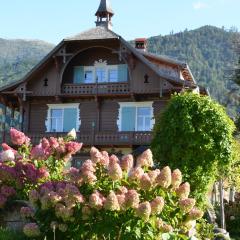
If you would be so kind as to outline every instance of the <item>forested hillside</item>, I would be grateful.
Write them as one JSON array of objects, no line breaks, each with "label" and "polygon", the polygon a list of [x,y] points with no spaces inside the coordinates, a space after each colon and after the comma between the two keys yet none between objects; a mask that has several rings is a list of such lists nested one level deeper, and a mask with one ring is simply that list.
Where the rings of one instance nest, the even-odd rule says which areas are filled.
[{"label": "forested hillside", "polygon": [[[169,56],[188,63],[198,83],[207,87],[210,91],[211,95],[224,105],[228,105],[229,112],[233,115],[237,112],[238,104],[231,98],[229,98],[229,92],[236,87],[228,78],[226,71],[233,68],[234,65],[237,61],[237,57],[234,51],[233,42],[237,34],[235,30],[228,31],[223,28],[219,28],[211,26],[205,26],[198,29],[190,31],[186,30],[182,32],[165,36],[157,36],[149,38],[148,51],[158,54]],[[54,47],[53,45],[42,41],[8,40],[0,39],[0,84],[2,85],[19,79],[28,71]]]},{"label": "forested hillside", "polygon": [[8,40],[0,38],[0,84],[1,86],[13,81],[19,80],[21,78],[35,65],[55,46],[53,45],[42,41],[36,40],[30,40],[32,41],[24,40]]},{"label": "forested hillside", "polygon": [[235,53],[233,44],[238,34],[235,30],[226,31],[224,28],[219,28],[211,26],[205,26],[198,29],[190,31],[186,30],[182,32],[165,36],[161,36],[151,37],[148,44],[149,50],[154,53],[169,56],[188,63],[196,79],[199,84],[208,88],[212,96],[224,105],[228,105],[229,111],[232,115],[236,113],[237,107],[237,103],[229,96],[229,92],[237,87],[229,80],[228,71],[232,69],[237,62],[237,57]]}]

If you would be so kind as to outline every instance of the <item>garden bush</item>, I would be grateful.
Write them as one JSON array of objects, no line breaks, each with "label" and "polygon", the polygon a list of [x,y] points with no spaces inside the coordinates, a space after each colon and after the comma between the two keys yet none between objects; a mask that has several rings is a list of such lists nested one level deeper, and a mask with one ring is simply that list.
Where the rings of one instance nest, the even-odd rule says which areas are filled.
[{"label": "garden bush", "polygon": [[[133,240],[182,239],[187,239],[196,234],[196,221],[202,218],[203,212],[197,208],[195,199],[189,197],[190,191],[190,184],[182,181],[182,173],[177,169],[173,171],[168,167],[164,167],[162,170],[154,168],[151,150],[147,150],[136,159],[136,165],[132,155],[125,156],[120,160],[114,155],[109,156],[107,152],[101,152],[93,147],[90,152],[91,158],[85,161],[80,169],[72,168],[64,171],[64,167],[74,154],[81,149],[82,144],[72,141],[75,136],[74,132],[63,138],[42,139],[39,145],[33,147],[27,137],[21,132],[11,129],[11,137],[14,144],[18,145],[18,152],[9,147],[5,148],[1,155],[1,166],[15,167],[19,162],[23,165],[32,163],[34,175],[44,167],[44,177],[37,178],[37,181],[29,182],[23,182],[24,187],[22,187],[29,197],[29,206],[21,209],[21,215],[27,223],[22,230],[28,238],[37,239],[54,239],[54,234],[56,239],[75,240],[90,239],[88,240],[114,239],[118,240],[125,239]],[[18,185],[13,181],[10,186],[16,191]],[[26,196],[24,194],[15,196]],[[24,175],[24,180],[28,177]],[[4,204],[0,207],[4,208]]]},{"label": "garden bush", "polygon": [[207,96],[201,96],[197,94],[184,92],[180,94],[173,95],[171,100],[163,113],[159,117],[156,122],[154,129],[154,137],[151,146],[155,161],[161,166],[168,165],[173,168],[179,168],[182,172],[184,176],[184,180],[190,182],[192,189],[192,196],[196,197],[199,201],[204,202],[211,183],[219,177],[223,177],[228,171],[232,163],[233,157],[233,134],[235,127],[233,122],[227,115],[224,108]]}]

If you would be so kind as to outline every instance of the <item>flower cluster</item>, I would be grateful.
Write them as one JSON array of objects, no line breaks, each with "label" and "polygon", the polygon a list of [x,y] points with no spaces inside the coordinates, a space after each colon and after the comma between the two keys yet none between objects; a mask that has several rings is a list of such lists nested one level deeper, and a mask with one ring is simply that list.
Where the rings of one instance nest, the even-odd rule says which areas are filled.
[{"label": "flower cluster", "polygon": [[[203,213],[195,205],[196,203],[194,199],[189,198],[190,190],[190,185],[187,183],[182,183],[182,173],[177,169],[172,172],[170,168],[166,167],[162,169],[153,169],[152,156],[151,151],[148,150],[138,157],[135,165],[133,156],[129,155],[125,156],[121,159],[114,155],[110,155],[106,152],[100,151],[93,146],[90,151],[90,158],[83,163],[80,169],[70,168],[65,174],[65,181],[47,182],[43,184],[36,190],[29,191],[29,200],[39,211],[50,212],[55,214],[48,223],[44,222],[45,226],[50,229],[71,235],[69,225],[74,226],[80,224],[91,229],[92,235],[96,226],[104,223],[103,219],[110,217],[114,223],[114,216],[120,216],[116,219],[123,219],[127,216],[134,221],[142,221],[152,229],[156,235],[169,232],[173,232],[177,229],[184,233],[187,225],[193,225],[194,221],[202,217]],[[173,212],[178,215],[179,220],[173,220]],[[52,140],[52,144],[58,147],[57,142]],[[165,197],[171,195],[171,200]],[[41,222],[45,219],[37,220]],[[172,212],[168,210],[173,208]]]}]

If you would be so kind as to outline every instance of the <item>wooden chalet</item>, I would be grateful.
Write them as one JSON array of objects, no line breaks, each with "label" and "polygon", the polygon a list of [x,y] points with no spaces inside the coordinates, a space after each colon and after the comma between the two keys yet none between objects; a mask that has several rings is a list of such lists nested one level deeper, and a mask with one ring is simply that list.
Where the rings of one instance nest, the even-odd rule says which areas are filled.
[{"label": "wooden chalet", "polygon": [[[10,126],[14,126],[15,117],[17,115],[19,128],[27,134],[35,144],[44,136],[62,136],[73,128],[77,131],[78,141],[85,143],[84,154],[88,153],[89,147],[93,145],[101,149],[120,154],[132,152],[140,147],[149,145],[151,141],[154,122],[158,114],[163,110],[172,94],[186,89],[205,93],[205,90],[198,86],[187,64],[161,56],[155,55],[147,52],[147,39],[136,39],[134,47],[119,35],[112,31],[112,18],[114,13],[108,1],[102,0],[96,14],[96,27],[69,38],[63,40],[36,66],[22,79],[16,82],[0,88],[0,101],[5,107],[2,113],[5,117],[2,122],[2,139],[7,141],[9,136],[8,131]],[[10,120],[10,124],[5,121],[7,116]],[[76,161],[81,160],[81,154]]]}]

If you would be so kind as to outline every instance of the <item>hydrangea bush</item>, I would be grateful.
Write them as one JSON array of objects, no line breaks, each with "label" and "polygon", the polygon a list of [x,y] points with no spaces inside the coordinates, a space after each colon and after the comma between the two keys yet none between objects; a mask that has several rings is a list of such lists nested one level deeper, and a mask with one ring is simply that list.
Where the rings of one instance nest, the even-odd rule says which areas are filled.
[{"label": "hydrangea bush", "polygon": [[[177,169],[173,171],[168,167],[161,169],[154,168],[151,151],[147,150],[135,160],[132,155],[127,155],[120,159],[116,156],[92,147],[90,153],[90,158],[83,163],[80,169],[72,168],[64,170],[65,163],[70,160],[72,155],[77,153],[83,145],[73,141],[75,135],[73,131],[65,138],[58,138],[42,139],[39,145],[32,147],[28,138],[22,133],[12,129],[11,134],[13,143],[20,146],[18,151],[5,148],[1,155],[2,159],[1,166],[14,167],[19,163],[32,165],[38,174],[44,169],[44,177],[39,177],[29,183],[23,181],[23,187],[28,194],[29,206],[21,208],[21,216],[29,222],[24,226],[23,231],[28,238],[41,239],[47,235],[47,239],[53,239],[54,235],[57,240],[70,239],[78,240],[87,239],[91,240],[110,239],[120,240],[125,239],[133,240],[178,239],[188,239],[196,234],[196,220],[202,218],[203,212],[197,208],[195,199],[189,198],[190,186],[188,182],[182,183],[182,173]],[[6,157],[6,151],[10,152],[11,159]],[[15,190],[16,185],[10,185]]]}]

